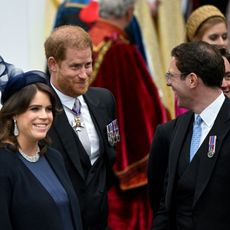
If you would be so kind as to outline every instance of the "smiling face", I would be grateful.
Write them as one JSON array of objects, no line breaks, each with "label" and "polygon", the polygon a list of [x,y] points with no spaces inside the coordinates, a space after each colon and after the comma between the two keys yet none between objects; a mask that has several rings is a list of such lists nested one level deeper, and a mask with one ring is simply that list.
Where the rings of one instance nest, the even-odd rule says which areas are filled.
[{"label": "smiling face", "polygon": [[223,56],[225,67],[225,73],[221,87],[225,95],[229,97],[230,99],[230,64],[225,56],[224,58]]},{"label": "smiling face", "polygon": [[189,84],[187,77],[183,78],[181,78],[181,74],[182,74],[179,70],[176,65],[176,58],[174,57],[172,57],[169,65],[168,72],[171,76],[167,80],[167,85],[171,87],[174,92],[177,99],[178,99],[178,103],[179,107],[182,107],[189,108],[190,102]]},{"label": "smiling face", "polygon": [[90,82],[90,76],[92,72],[92,52],[90,47],[82,49],[71,48],[67,48],[66,52],[65,59],[59,63],[52,57],[48,59],[49,68],[52,70],[51,79],[52,84],[59,90],[66,95],[74,97],[84,94],[88,89]]},{"label": "smiling face", "polygon": [[15,116],[14,119],[16,119],[19,132],[19,134],[17,137],[18,141],[20,145],[27,145],[27,143],[33,143],[35,144],[40,140],[45,138],[50,127],[53,121],[52,105],[50,99],[49,95],[41,91],[37,91],[28,108],[24,113]]}]

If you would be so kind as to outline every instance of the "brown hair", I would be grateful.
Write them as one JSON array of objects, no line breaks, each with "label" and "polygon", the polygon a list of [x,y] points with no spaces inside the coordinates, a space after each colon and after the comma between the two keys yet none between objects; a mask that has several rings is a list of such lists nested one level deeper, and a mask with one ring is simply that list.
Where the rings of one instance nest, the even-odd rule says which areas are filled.
[{"label": "brown hair", "polygon": [[215,25],[220,23],[224,23],[227,26],[226,20],[224,18],[220,17],[213,17],[208,19],[200,25],[196,31],[192,40],[196,41],[201,40],[203,36],[206,32],[209,29]]},{"label": "brown hair", "polygon": [[[53,117],[55,117],[56,113],[56,101],[55,96],[53,92],[49,86],[42,83],[34,83],[36,84],[31,84],[23,88],[12,95],[3,105],[3,106],[0,111],[0,125],[1,129],[0,136],[0,146],[2,146],[9,142],[9,143],[13,144],[15,150],[19,148],[19,144],[16,137],[15,137],[13,132],[14,128],[13,116],[18,115],[24,113],[28,108],[31,102],[35,96],[38,91],[40,91],[45,93],[50,96],[49,97],[51,101]],[[47,148],[50,143],[50,141],[48,137],[47,137],[43,140],[42,140],[40,144],[41,154],[45,152],[46,152]]]},{"label": "brown hair", "polygon": [[[186,26],[186,33],[187,41],[193,41],[193,40],[195,36],[198,32],[202,25],[206,24],[210,19],[215,18],[219,18],[223,19],[221,21],[225,22],[225,24],[227,24],[225,16],[222,13],[219,9],[212,5],[203,5],[192,12],[187,21]],[[210,26],[213,26],[215,24],[210,24]]]},{"label": "brown hair", "polygon": [[57,62],[63,61],[65,58],[66,50],[67,48],[71,48],[84,49],[90,47],[92,51],[92,43],[91,39],[89,35],[85,30],[78,26],[70,25],[65,25],[63,26],[57,27],[46,40],[44,45],[45,49],[46,58],[48,59],[50,57],[54,57]]}]

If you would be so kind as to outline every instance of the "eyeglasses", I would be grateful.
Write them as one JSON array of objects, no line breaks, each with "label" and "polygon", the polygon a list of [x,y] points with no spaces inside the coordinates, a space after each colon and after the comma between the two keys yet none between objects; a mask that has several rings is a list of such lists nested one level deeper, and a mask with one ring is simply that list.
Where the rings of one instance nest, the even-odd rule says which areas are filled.
[{"label": "eyeglasses", "polygon": [[165,75],[167,81],[169,81],[169,80],[177,75],[181,75],[180,76],[184,75],[184,73],[173,73],[167,72]]}]

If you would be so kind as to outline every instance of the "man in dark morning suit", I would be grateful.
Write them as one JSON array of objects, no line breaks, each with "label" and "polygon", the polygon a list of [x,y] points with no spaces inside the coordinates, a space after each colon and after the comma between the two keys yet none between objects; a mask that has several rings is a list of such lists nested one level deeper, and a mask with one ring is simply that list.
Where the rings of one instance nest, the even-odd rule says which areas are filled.
[{"label": "man in dark morning suit", "polygon": [[[171,86],[176,95],[181,106],[191,110],[176,118],[176,122],[170,142],[168,168],[165,179],[164,194],[162,198],[159,210],[155,215],[153,226],[153,230],[177,230],[181,229],[186,230],[201,230],[206,229],[213,230],[215,229],[222,230],[230,228],[230,219],[227,217],[230,210],[230,188],[229,184],[230,170],[230,100],[226,98],[220,88],[224,75],[225,69],[223,59],[218,49],[204,42],[193,42],[179,45],[172,50],[172,56],[167,75],[168,86]],[[190,153],[195,144],[192,144],[194,139],[195,131],[195,120],[200,117],[201,125],[199,125],[200,134],[198,143],[199,147],[194,156]]]},{"label": "man in dark morning suit", "polygon": [[[171,139],[174,134],[173,132],[176,125],[177,120],[172,120],[172,121],[159,125],[156,130],[152,143],[149,157],[148,168],[148,190],[150,201],[151,206],[154,214],[159,210],[161,197],[163,193],[164,179],[168,164],[169,148]],[[221,88],[226,96],[229,97],[229,88],[230,62],[229,64],[230,57],[229,52],[224,48],[218,48],[224,60],[225,68],[225,73]]]},{"label": "man in dark morning suit", "polygon": [[[107,190],[113,181],[113,177],[112,166],[115,159],[115,143],[118,141],[119,137],[115,114],[115,103],[112,93],[106,89],[89,87],[90,80],[90,76],[92,72],[92,44],[88,33],[78,26],[60,26],[52,32],[45,43],[45,48],[48,66],[50,73],[50,82],[59,99],[59,105],[62,110],[57,116],[55,123],[49,134],[50,134],[54,147],[60,151],[63,155],[68,172],[76,192],[79,198],[84,229],[93,230],[101,230],[106,229],[108,212],[107,207]],[[80,106],[76,112],[71,109],[76,106],[77,100]],[[82,135],[86,131],[87,137],[82,139]]]},{"label": "man in dark morning suit", "polygon": [[148,191],[150,203],[154,216],[155,214],[159,208],[160,204],[160,200],[163,192],[164,179],[168,164],[168,158],[170,141],[173,134],[173,130],[176,124],[175,120],[173,120],[166,123],[157,126],[152,143],[149,155],[148,167],[147,171],[148,181]]},{"label": "man in dark morning suit", "polygon": [[[160,200],[163,192],[164,182],[164,178],[167,168],[168,164],[168,160],[170,141],[173,134],[174,129],[177,120],[175,119],[171,121],[157,126],[155,134],[152,142],[151,149],[149,154],[148,169],[148,190],[150,202],[154,215],[158,210],[160,206]],[[225,71],[224,79],[221,87],[225,95],[229,97],[229,89],[230,64],[228,60],[230,60],[230,55],[226,48],[218,48],[221,54],[224,59]]]}]

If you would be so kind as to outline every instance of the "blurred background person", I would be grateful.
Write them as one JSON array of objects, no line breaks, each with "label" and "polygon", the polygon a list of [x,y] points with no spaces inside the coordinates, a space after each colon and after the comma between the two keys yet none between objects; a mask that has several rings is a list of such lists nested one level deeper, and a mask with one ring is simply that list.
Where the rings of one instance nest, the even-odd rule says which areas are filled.
[{"label": "blurred background person", "polygon": [[[23,72],[22,69],[15,67],[13,64],[5,62],[3,58],[2,57],[1,55],[0,57],[0,99],[1,97],[1,93],[10,77],[12,77]],[[1,109],[1,104],[0,107]]]},{"label": "blurred background person", "polygon": [[35,230],[44,229],[67,230],[82,230],[79,204],[66,170],[60,153],[48,146],[48,142],[47,133],[51,126],[56,112],[56,108],[55,97],[47,82],[45,74],[39,71],[29,71],[10,78],[3,92],[1,100],[3,106],[0,112],[0,125],[1,129],[0,138],[0,225],[2,229],[7,230]]},{"label": "blurred background person", "polygon": [[[97,9],[97,5],[96,0],[64,0],[58,7],[58,9],[56,15],[54,24],[54,28],[64,25],[76,25],[81,27],[87,31],[90,27],[95,21],[98,16]],[[85,8],[87,7],[91,7],[95,9],[91,10],[91,14],[89,15],[90,14],[85,15]]]},{"label": "blurred background person", "polygon": [[186,37],[188,41],[188,42],[193,41],[200,41],[198,40],[204,41],[210,44],[214,44],[223,47],[227,48],[228,46],[227,26],[227,22],[225,17],[219,9],[214,6],[210,5],[205,5],[198,8],[194,11],[192,13],[189,17],[186,24]]}]

